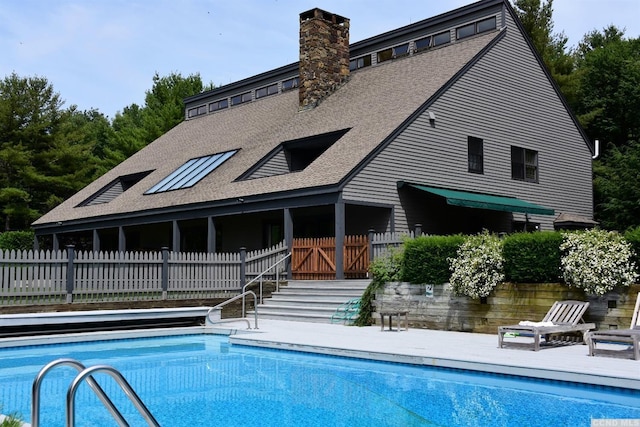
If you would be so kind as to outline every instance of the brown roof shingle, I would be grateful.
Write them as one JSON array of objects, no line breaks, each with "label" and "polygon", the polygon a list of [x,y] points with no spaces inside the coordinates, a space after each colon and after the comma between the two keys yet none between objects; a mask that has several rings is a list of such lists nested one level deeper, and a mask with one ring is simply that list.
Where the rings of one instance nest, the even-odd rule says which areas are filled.
[{"label": "brown roof shingle", "polygon": [[[198,118],[183,122],[36,221],[34,225],[158,209],[336,184],[342,180],[386,138],[497,36],[496,31],[484,35],[352,73],[350,80],[314,109],[299,112],[297,91],[286,92]],[[256,179],[234,181],[282,142],[347,128],[351,129],[303,171]],[[149,195],[142,194],[189,159],[240,148],[235,155],[191,188]],[[82,202],[117,177],[147,170],[154,170],[149,175],[110,202],[100,205],[76,207]]]}]

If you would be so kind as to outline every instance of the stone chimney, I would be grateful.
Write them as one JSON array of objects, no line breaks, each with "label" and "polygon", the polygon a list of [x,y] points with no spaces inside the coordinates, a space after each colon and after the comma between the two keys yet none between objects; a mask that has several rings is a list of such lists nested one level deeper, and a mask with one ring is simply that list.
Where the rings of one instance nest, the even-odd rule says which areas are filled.
[{"label": "stone chimney", "polygon": [[315,107],[324,98],[328,96],[349,78],[349,19],[316,8],[300,14],[300,50],[299,73],[299,103],[300,109],[309,109]]}]

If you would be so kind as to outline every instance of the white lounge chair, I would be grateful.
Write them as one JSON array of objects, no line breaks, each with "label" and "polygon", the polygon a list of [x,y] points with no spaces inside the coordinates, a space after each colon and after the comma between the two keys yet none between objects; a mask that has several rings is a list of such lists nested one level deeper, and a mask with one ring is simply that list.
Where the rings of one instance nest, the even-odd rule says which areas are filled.
[{"label": "white lounge chair", "polygon": [[623,350],[618,350],[597,348],[597,344],[606,342],[609,343],[626,344],[630,347],[632,354],[633,360],[640,360],[640,293],[638,293],[631,324],[629,329],[600,330],[587,333],[586,339],[589,345],[589,356],[599,355],[622,356],[628,354],[627,347]]},{"label": "white lounge chair", "polygon": [[584,323],[582,318],[589,305],[589,302],[577,301],[567,300],[569,301],[556,301],[547,313],[541,322],[535,322],[523,321],[516,325],[500,326],[498,329],[499,348],[503,348],[505,335],[510,336],[533,335],[533,351],[539,351],[540,347],[540,336],[544,337],[545,341],[549,341],[549,337],[553,334],[565,334],[573,332],[582,332],[584,337],[585,333],[596,327],[594,323]]}]

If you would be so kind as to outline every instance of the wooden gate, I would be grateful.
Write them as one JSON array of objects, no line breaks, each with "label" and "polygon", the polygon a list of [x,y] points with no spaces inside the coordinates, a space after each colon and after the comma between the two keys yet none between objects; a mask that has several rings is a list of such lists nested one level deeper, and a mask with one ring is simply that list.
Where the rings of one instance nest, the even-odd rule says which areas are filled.
[{"label": "wooden gate", "polygon": [[[302,238],[293,240],[292,255],[292,278],[296,280],[332,280],[336,278],[336,241],[334,237],[328,238]],[[354,279],[367,277],[369,262],[369,244],[367,236],[345,236],[343,261],[344,271],[344,277]]]}]

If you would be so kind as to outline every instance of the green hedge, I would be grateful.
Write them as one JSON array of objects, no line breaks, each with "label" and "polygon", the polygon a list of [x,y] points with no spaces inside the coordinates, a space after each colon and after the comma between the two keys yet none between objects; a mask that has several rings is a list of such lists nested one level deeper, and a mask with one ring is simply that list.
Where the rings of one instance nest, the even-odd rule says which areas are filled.
[{"label": "green hedge", "polygon": [[403,281],[414,283],[441,284],[448,282],[450,276],[449,263],[448,259],[456,256],[457,250],[464,241],[465,237],[462,235],[452,235],[448,236],[422,236],[405,242],[404,247],[404,256],[402,262]]},{"label": "green hedge", "polygon": [[625,240],[631,245],[634,252],[634,256],[632,260],[635,264],[636,270],[640,270],[640,227],[636,227],[627,231],[624,235]]},{"label": "green hedge", "polygon": [[34,231],[9,231],[7,232],[0,233],[0,250],[28,250],[33,249],[34,235]]},{"label": "green hedge", "polygon": [[552,231],[529,233],[517,233],[506,236],[503,243],[503,249],[505,280],[510,282],[531,283],[542,283],[557,282],[560,278],[560,268],[561,252],[559,248],[563,240],[562,232]]}]

